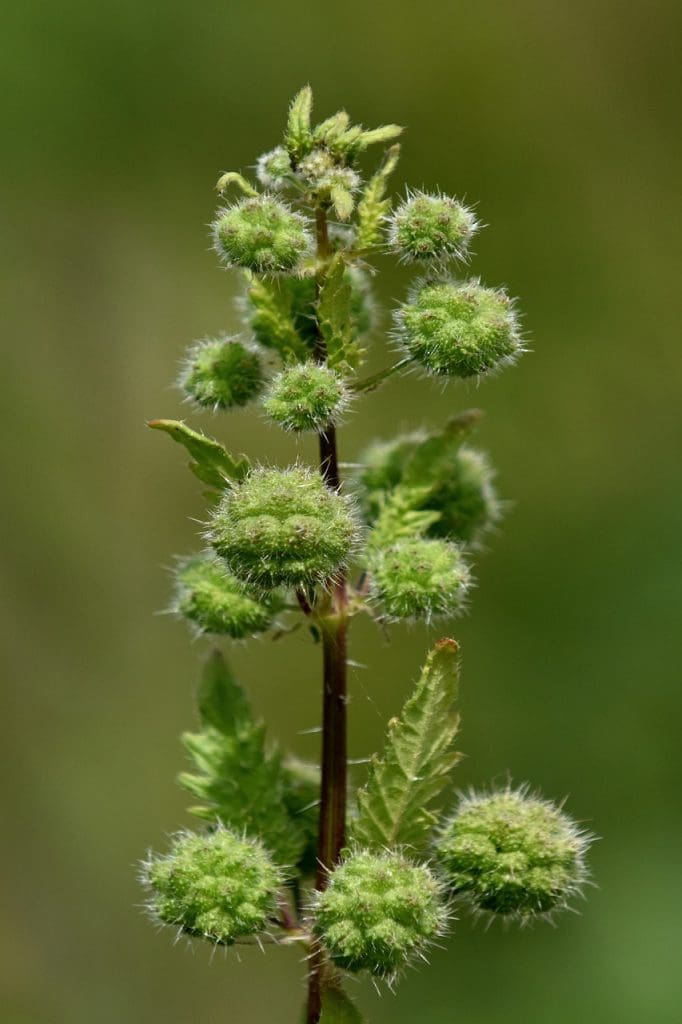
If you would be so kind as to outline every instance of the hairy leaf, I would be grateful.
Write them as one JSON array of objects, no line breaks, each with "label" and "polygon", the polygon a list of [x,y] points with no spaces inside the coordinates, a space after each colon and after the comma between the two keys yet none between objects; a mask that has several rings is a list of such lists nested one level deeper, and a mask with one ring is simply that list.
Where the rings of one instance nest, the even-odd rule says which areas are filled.
[{"label": "hairy leaf", "polygon": [[312,303],[308,312],[305,302],[301,311],[296,308],[296,299],[301,300],[306,279],[281,281],[260,279],[248,273],[247,278],[248,284],[247,297],[253,308],[250,318],[251,325],[260,343],[278,352],[284,361],[303,361],[310,356],[311,350],[300,330],[299,318],[307,313],[307,322],[312,325]]},{"label": "hairy leaf", "polygon": [[390,124],[375,129],[363,131],[358,141],[358,147],[360,151],[363,151],[371,145],[390,142],[402,135],[403,129],[400,125]]},{"label": "hairy leaf", "polygon": [[437,479],[439,467],[442,462],[447,463],[451,457],[453,450],[458,448],[480,421],[483,415],[480,410],[471,409],[449,418],[441,430],[429,434],[416,448],[406,463],[401,482],[407,487],[418,486],[426,479]]},{"label": "hairy leaf", "polygon": [[242,481],[251,466],[245,455],[235,459],[219,442],[190,428],[181,421],[162,419],[155,419],[148,422],[148,426],[166,433],[174,440],[184,446],[193,458],[189,465],[192,472],[204,483],[214,488],[224,489],[229,481]]},{"label": "hairy leaf", "polygon": [[230,185],[234,185],[240,189],[244,194],[250,197],[257,197],[258,193],[243,175],[237,172],[226,172],[221,176],[216,185],[216,190],[222,194]]},{"label": "hairy leaf", "polygon": [[440,517],[440,512],[419,507],[428,497],[430,490],[429,486],[422,487],[416,486],[410,487],[398,486],[387,494],[382,492],[377,499],[379,506],[379,512],[368,538],[368,547],[379,549],[388,547],[401,540],[418,538],[425,535],[429,529]]},{"label": "hairy leaf", "polygon": [[325,344],[328,364],[333,368],[342,371],[356,368],[361,355],[361,349],[354,339],[351,312],[351,284],[347,275],[343,256],[338,252],[333,258],[321,289],[317,309],[318,321]]},{"label": "hairy leaf", "polygon": [[321,145],[333,143],[348,127],[349,123],[349,116],[345,110],[342,110],[321,122],[314,130],[314,141],[316,145]]},{"label": "hairy leaf", "polygon": [[285,143],[294,167],[300,160],[312,147],[313,138],[311,128],[312,92],[310,85],[306,85],[299,92],[291,103],[285,135]]},{"label": "hairy leaf", "polygon": [[358,204],[358,229],[356,243],[357,250],[361,252],[377,245],[381,240],[381,230],[382,224],[391,208],[391,200],[385,198],[387,183],[389,178],[396,166],[399,158],[400,147],[397,143],[387,151],[382,166],[369,181]]},{"label": "hairy leaf", "polygon": [[290,782],[278,751],[266,749],[264,725],[254,719],[243,691],[236,681],[222,656],[216,651],[206,663],[200,687],[198,701],[202,728],[200,732],[183,734],[182,741],[194,762],[195,772],[182,772],[178,778],[180,785],[202,802],[190,811],[205,820],[224,824],[255,838],[259,836],[280,864],[294,866],[304,850],[306,839],[302,826],[293,820],[284,802]]},{"label": "hairy leaf", "polygon": [[422,849],[428,844],[436,819],[434,804],[448,782],[450,772],[461,756],[452,748],[460,719],[454,708],[458,684],[458,645],[454,640],[442,639],[430,652],[415,690],[404,706],[400,716],[391,721],[383,754],[372,759],[367,782],[358,794],[359,813],[352,826],[351,840],[363,846],[378,848],[405,846]]}]

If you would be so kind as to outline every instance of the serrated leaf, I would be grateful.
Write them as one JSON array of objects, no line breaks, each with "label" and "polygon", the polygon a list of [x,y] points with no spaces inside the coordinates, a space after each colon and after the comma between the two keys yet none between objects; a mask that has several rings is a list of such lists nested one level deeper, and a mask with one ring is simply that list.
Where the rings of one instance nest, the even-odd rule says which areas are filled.
[{"label": "serrated leaf", "polygon": [[[303,361],[310,357],[311,349],[298,329],[297,314],[293,301],[294,294],[292,290],[296,282],[292,279],[284,279],[283,281],[259,279],[247,273],[248,288],[247,296],[254,310],[251,319],[251,324],[260,343],[278,352],[284,361]],[[312,307],[308,315],[308,320],[312,325]]]},{"label": "serrated leaf", "polygon": [[460,758],[452,747],[460,720],[454,708],[458,685],[458,645],[454,640],[442,639],[430,652],[414,692],[404,706],[400,716],[390,723],[383,755],[372,758],[366,785],[358,793],[358,816],[351,827],[350,839],[359,845],[376,848],[407,846],[421,851],[427,846],[436,820],[434,806],[449,780],[449,774]]},{"label": "serrated leaf", "polygon": [[366,1024],[366,1020],[351,1000],[340,988],[328,988],[322,992],[322,1004],[320,1020],[320,1024]]},{"label": "serrated leaf", "polygon": [[216,189],[221,195],[231,185],[235,185],[246,195],[250,197],[257,197],[259,193],[248,181],[244,176],[237,172],[225,172],[219,179],[216,185]]},{"label": "serrated leaf", "polygon": [[425,479],[439,479],[439,464],[444,460],[446,465],[452,454],[463,442],[477,425],[484,414],[479,410],[471,409],[449,418],[440,430],[430,433],[414,450],[408,459],[403,470],[402,482],[406,487],[419,486]]},{"label": "serrated leaf", "polygon": [[353,335],[351,312],[351,287],[342,253],[337,253],[332,259],[320,291],[317,307],[317,314],[320,330],[324,341],[328,364],[333,368],[343,372],[357,367],[361,354],[361,349]]},{"label": "serrated leaf", "polygon": [[388,179],[396,167],[399,157],[400,147],[397,143],[387,151],[382,165],[369,181],[358,204],[358,229],[355,247],[360,252],[370,249],[379,243],[382,237],[381,229],[382,224],[391,208],[391,201],[385,197]]},{"label": "serrated leaf", "polygon": [[301,89],[292,102],[290,107],[285,135],[285,144],[294,167],[303,156],[312,149],[313,138],[311,130],[312,90],[309,84]]},{"label": "serrated leaf", "polygon": [[172,439],[186,448],[193,460],[189,465],[191,471],[204,483],[216,489],[224,489],[230,480],[238,482],[244,478],[250,467],[249,461],[244,455],[235,460],[219,442],[199,432],[193,430],[181,421],[162,419],[155,419],[147,422],[149,427],[167,433]]},{"label": "serrated leaf", "polygon": [[354,199],[350,190],[342,186],[338,185],[332,187],[330,191],[330,199],[336,215],[340,221],[347,221],[350,217],[354,208]]},{"label": "serrated leaf", "polygon": [[182,741],[194,764],[194,772],[182,772],[178,778],[179,784],[202,803],[189,808],[192,813],[209,822],[220,822],[237,830],[261,839],[280,864],[292,866],[298,862],[307,841],[302,827],[292,820],[285,803],[285,793],[289,780],[278,751],[266,749],[264,724],[254,719],[245,696],[222,656],[216,651],[206,664],[199,691],[200,732],[183,734]]},{"label": "serrated leaf", "polygon": [[431,526],[440,519],[440,512],[420,507],[429,495],[431,489],[427,486],[404,487],[399,485],[388,493],[381,493],[378,497],[379,509],[377,517],[368,537],[367,547],[371,549],[383,549],[405,539],[414,539],[425,535]]}]

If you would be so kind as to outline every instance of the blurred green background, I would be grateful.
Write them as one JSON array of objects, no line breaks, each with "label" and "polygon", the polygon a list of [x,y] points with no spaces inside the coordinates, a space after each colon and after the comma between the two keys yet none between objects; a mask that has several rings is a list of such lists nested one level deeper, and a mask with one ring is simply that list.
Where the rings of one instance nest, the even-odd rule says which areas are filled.
[{"label": "blurred green background", "polygon": [[[181,624],[153,613],[168,601],[171,556],[192,550],[204,507],[180,449],[144,428],[145,418],[184,413],[171,383],[188,340],[237,325],[231,280],[207,249],[218,172],[243,168],[277,142],[289,97],[310,79],[321,116],[343,105],[365,125],[396,121],[409,126],[397,185],[438,186],[474,200],[488,229],[479,236],[473,270],[519,295],[534,353],[481,388],[438,387],[413,377],[387,386],[353,416],[342,436],[343,456],[351,460],[369,436],[436,423],[472,403],[488,410],[478,439],[498,465],[500,490],[515,503],[477,568],[478,586],[469,616],[450,629],[464,646],[462,787],[506,776],[532,781],[603,837],[591,856],[598,889],[558,930],[488,931],[464,918],[432,968],[408,974],[395,999],[361,983],[352,987],[373,1024],[412,1022],[656,1024],[680,1019],[681,796],[679,653],[674,634],[682,598],[679,291],[679,4],[671,0],[544,2],[242,3],[26,1],[5,8],[0,49],[3,210],[3,564],[0,605],[6,635],[2,855],[4,902],[0,960],[6,1024],[294,1023],[303,994],[303,968],[294,950],[211,957],[155,933],[138,910],[135,863],[188,818],[173,776],[184,763],[176,735],[191,724],[201,644],[191,644]],[[234,650],[241,677],[278,737],[302,756],[315,757],[317,738],[301,732],[318,724],[318,653],[298,633],[274,647],[268,640]],[[353,757],[369,754],[407,693],[434,632],[397,628],[390,642],[361,622],[354,630],[351,724]],[[287,462],[297,448],[250,413],[227,421],[193,420],[249,453]],[[378,288],[387,307],[403,295],[409,275],[386,261]],[[373,365],[386,358],[378,335]]]}]

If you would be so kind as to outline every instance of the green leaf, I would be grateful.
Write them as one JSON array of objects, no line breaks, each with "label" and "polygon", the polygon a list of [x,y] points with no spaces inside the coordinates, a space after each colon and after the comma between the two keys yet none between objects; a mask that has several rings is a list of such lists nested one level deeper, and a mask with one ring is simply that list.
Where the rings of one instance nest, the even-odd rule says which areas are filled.
[{"label": "green leaf", "polygon": [[316,145],[328,145],[334,142],[347,128],[349,124],[349,116],[345,110],[341,110],[319,124],[314,130],[314,141]]},{"label": "green leaf", "polygon": [[452,454],[472,432],[484,414],[480,410],[470,409],[448,419],[441,430],[429,434],[416,448],[407,461],[403,471],[402,482],[406,487],[414,487],[423,484],[425,480],[438,480],[442,473],[438,471],[441,463],[447,466]]},{"label": "green leaf", "polygon": [[365,1019],[351,1000],[340,988],[328,988],[322,992],[322,1007],[320,1019],[320,1024],[365,1024]]},{"label": "green leaf", "polygon": [[354,340],[351,313],[351,286],[342,254],[337,252],[333,257],[321,288],[317,308],[318,323],[325,343],[328,364],[333,368],[343,372],[357,367],[361,354],[360,345]]},{"label": "green leaf", "polygon": [[404,129],[400,125],[390,124],[371,130],[363,131],[358,140],[357,144],[359,151],[363,151],[373,144],[384,144],[392,141],[400,136]]},{"label": "green leaf", "polygon": [[294,167],[312,148],[313,140],[311,129],[312,91],[310,85],[305,85],[291,103],[285,135],[285,143]]},{"label": "green leaf", "polygon": [[[303,361],[310,357],[311,349],[299,330],[297,318],[296,300],[301,298],[306,279],[264,280],[247,273],[248,286],[247,297],[253,308],[250,319],[251,325],[260,343],[278,352],[284,361]],[[312,324],[312,308],[303,310],[307,315],[308,322]]]},{"label": "green leaf", "polygon": [[330,198],[335,212],[340,221],[347,221],[350,217],[354,208],[354,201],[352,193],[346,188],[337,184],[330,189]]},{"label": "green leaf", "polygon": [[172,439],[186,448],[193,460],[189,465],[192,472],[204,483],[214,488],[223,490],[230,480],[240,482],[251,468],[247,457],[233,458],[219,442],[199,432],[193,430],[181,421],[162,419],[153,419],[147,424],[150,428],[160,430],[168,434]]},{"label": "green leaf", "polygon": [[255,197],[259,194],[255,188],[238,172],[226,172],[221,176],[216,185],[216,189],[221,195],[231,185],[235,185],[246,195],[250,197]]},{"label": "green leaf", "polygon": [[391,200],[385,198],[387,183],[398,162],[401,147],[397,143],[386,152],[383,164],[367,184],[358,205],[358,229],[355,247],[360,252],[370,249],[379,243],[382,238],[382,224],[391,208]]},{"label": "green leaf", "polygon": [[293,821],[284,801],[291,782],[278,751],[266,749],[264,725],[254,719],[245,695],[222,656],[215,651],[205,666],[198,697],[201,732],[183,734],[182,742],[194,762],[194,772],[182,772],[178,778],[180,785],[202,802],[189,810],[199,817],[210,822],[220,822],[253,837],[260,837],[279,863],[291,867],[298,862],[306,843],[303,826]]},{"label": "green leaf", "polygon": [[421,850],[427,846],[435,823],[434,804],[449,780],[449,774],[461,757],[452,747],[460,719],[454,708],[458,685],[458,645],[454,640],[442,639],[430,652],[415,690],[404,706],[400,717],[391,721],[383,754],[371,760],[367,783],[358,794],[358,815],[351,828],[350,839],[362,846],[378,848],[406,846]]},{"label": "green leaf", "polygon": [[376,497],[379,507],[377,518],[369,534],[367,546],[373,549],[385,548],[405,539],[415,539],[425,535],[429,529],[440,517],[440,513],[435,510],[420,508],[430,494],[430,487],[413,485],[409,488],[399,485],[387,494],[383,492]]}]

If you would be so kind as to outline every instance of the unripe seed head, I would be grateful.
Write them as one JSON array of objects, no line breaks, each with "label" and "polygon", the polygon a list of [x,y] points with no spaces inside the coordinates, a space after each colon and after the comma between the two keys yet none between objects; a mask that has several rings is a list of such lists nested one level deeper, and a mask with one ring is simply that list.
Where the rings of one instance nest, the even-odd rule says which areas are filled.
[{"label": "unripe seed head", "polygon": [[213,232],[215,249],[226,265],[243,267],[260,274],[294,271],[311,247],[311,240],[304,218],[273,196],[264,195],[254,198],[246,198],[235,204],[220,211],[213,225]]},{"label": "unripe seed head", "polygon": [[348,404],[350,395],[341,375],[326,365],[312,362],[288,366],[273,379],[263,402],[263,407],[267,415],[286,430],[297,431],[319,431],[338,420],[339,416]]},{"label": "unripe seed head", "polygon": [[483,533],[500,519],[500,503],[493,484],[494,473],[485,453],[465,446],[460,446],[452,449],[432,467],[432,475],[425,474],[424,484],[432,484],[426,504],[429,509],[440,512],[440,517],[429,529],[430,535],[450,538],[465,544],[475,543]]},{"label": "unripe seed head", "polygon": [[476,281],[458,282],[423,283],[397,313],[398,335],[404,350],[432,374],[464,378],[479,376],[513,362],[523,350],[516,316],[512,302],[502,290],[486,288]]},{"label": "unripe seed head", "polygon": [[470,572],[458,547],[444,540],[418,538],[399,542],[392,546],[372,553],[370,567],[374,593],[382,603],[388,615],[397,619],[416,619],[429,621],[443,615],[454,616],[462,610],[471,581]]},{"label": "unripe seed head", "polygon": [[407,261],[440,261],[452,259],[463,259],[467,254],[469,241],[478,227],[476,217],[470,209],[457,200],[445,195],[432,195],[419,192],[411,196],[396,209],[391,219],[389,233],[389,242],[393,249]]},{"label": "unripe seed head", "polygon": [[226,560],[228,569],[240,579],[267,588],[281,586],[305,586],[328,582],[345,565],[358,539],[358,527],[352,507],[347,498],[327,488],[320,476],[296,465],[288,470],[260,468],[251,472],[242,483],[226,491],[210,525],[209,538],[216,552]]},{"label": "unripe seed head", "polygon": [[340,186],[352,191],[358,188],[360,181],[358,174],[349,167],[339,166],[329,151],[325,149],[315,149],[299,163],[297,170],[299,177],[315,192],[329,190],[334,187]]},{"label": "unripe seed head", "polygon": [[286,187],[288,183],[287,178],[293,174],[289,155],[285,147],[279,146],[257,158],[256,173],[259,180],[264,187],[271,190],[279,190]]},{"label": "unripe seed head", "polygon": [[484,795],[473,794],[462,800],[456,813],[443,829],[437,841],[436,853],[453,893],[468,896],[477,910],[524,919],[565,907],[570,897],[579,892],[587,874],[584,859],[590,840],[567,815],[550,803],[528,794],[526,789],[508,789]]},{"label": "unripe seed head", "polygon": [[263,368],[261,358],[255,349],[236,339],[224,337],[201,341],[190,348],[179,378],[179,384],[188,396],[200,405],[215,409],[227,409],[245,405],[259,393],[263,384]]},{"label": "unripe seed head", "polygon": [[393,977],[415,957],[423,953],[433,941],[445,931],[448,915],[439,883],[426,866],[413,864],[399,853],[391,851],[380,853],[360,851],[352,853],[332,872],[328,887],[316,896],[313,930],[324,944],[332,960],[337,966],[353,972],[365,970],[378,977]]},{"label": "unripe seed head", "polygon": [[193,936],[203,937],[216,944],[231,945],[239,938],[256,934],[265,928],[269,917],[275,910],[277,890],[283,880],[281,871],[276,867],[260,842],[242,837],[221,826],[214,831],[206,834],[182,833],[175,837],[171,852],[164,856],[151,856],[143,866],[142,879],[150,895],[147,909],[161,922],[172,925]]},{"label": "unripe seed head", "polygon": [[273,622],[273,604],[252,588],[227,572],[223,562],[210,554],[203,554],[181,561],[176,570],[176,594],[174,609],[203,633],[223,635],[239,639],[267,630]]}]

